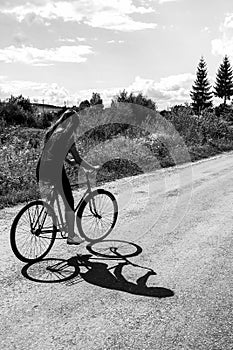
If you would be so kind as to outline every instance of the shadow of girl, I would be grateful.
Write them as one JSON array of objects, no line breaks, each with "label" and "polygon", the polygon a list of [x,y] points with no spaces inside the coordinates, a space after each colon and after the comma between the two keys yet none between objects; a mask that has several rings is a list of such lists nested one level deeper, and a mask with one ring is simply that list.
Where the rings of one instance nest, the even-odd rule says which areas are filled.
[{"label": "shadow of girl", "polygon": [[147,283],[149,276],[157,274],[153,271],[149,271],[144,275],[137,279],[136,283],[129,281],[123,276],[122,271],[125,264],[126,266],[128,262],[120,263],[114,268],[113,274],[109,269],[107,264],[103,263],[96,262],[86,261],[84,265],[88,270],[88,271],[84,273],[80,272],[80,276],[87,282],[91,284],[110,289],[117,290],[137,295],[153,297],[161,298],[170,297],[174,295],[174,291],[161,287],[147,287],[146,283]]}]

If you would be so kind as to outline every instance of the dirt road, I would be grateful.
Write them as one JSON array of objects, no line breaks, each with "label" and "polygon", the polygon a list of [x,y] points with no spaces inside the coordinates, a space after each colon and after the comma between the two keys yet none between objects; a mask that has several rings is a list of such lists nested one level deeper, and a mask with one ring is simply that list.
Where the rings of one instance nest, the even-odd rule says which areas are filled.
[{"label": "dirt road", "polygon": [[[11,251],[9,243],[9,231],[12,220],[20,206],[0,211],[1,237],[0,256],[0,288],[1,293],[0,346],[1,350],[42,350],[83,349],[87,350],[118,349],[178,349],[229,350],[233,348],[233,271],[232,267],[233,257],[233,152],[193,164],[165,170],[131,179],[121,180],[106,186],[117,195],[120,206],[120,215],[117,226],[109,239],[114,240],[118,239],[136,243],[142,249],[141,253],[128,260],[142,267],[126,264],[122,260],[98,259],[93,256],[89,260],[89,266],[78,266],[77,254],[89,254],[84,245],[78,248],[68,247],[64,241],[59,240],[52,249],[46,261],[29,267],[17,260]],[[60,265],[63,275],[71,279],[58,283],[49,283],[49,275],[44,268],[45,264],[54,265],[64,259]],[[153,269],[156,274],[148,273],[145,267]],[[29,277],[41,279],[41,282],[30,281]]]}]

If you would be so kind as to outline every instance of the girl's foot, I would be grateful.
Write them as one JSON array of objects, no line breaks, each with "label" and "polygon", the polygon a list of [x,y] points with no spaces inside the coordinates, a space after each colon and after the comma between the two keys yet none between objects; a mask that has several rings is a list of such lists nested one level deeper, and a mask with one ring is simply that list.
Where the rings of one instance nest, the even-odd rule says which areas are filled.
[{"label": "girl's foot", "polygon": [[78,236],[76,235],[72,237],[68,237],[67,240],[67,244],[72,245],[78,245],[84,242],[85,241]]}]

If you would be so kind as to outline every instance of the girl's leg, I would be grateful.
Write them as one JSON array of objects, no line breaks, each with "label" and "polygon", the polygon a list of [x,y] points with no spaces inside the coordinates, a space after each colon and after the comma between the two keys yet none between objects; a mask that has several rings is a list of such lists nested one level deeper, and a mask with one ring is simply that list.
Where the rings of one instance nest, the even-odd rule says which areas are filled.
[{"label": "girl's leg", "polygon": [[68,230],[68,234],[67,243],[70,244],[78,244],[84,241],[76,234],[75,235],[74,226],[75,221],[74,204],[74,200],[70,184],[67,176],[65,172],[65,170],[63,170],[62,175],[62,179],[63,189],[65,196],[64,200],[65,206],[65,218],[67,225]]},{"label": "girl's leg", "polygon": [[67,226],[68,232],[68,237],[72,239],[75,235],[74,228],[75,215],[73,211],[67,210],[65,210],[65,218]]},{"label": "girl's leg", "polygon": [[65,217],[67,225],[68,232],[67,243],[70,244],[79,244],[83,242],[84,240],[80,238],[78,234],[75,233],[74,229],[75,215],[74,211],[68,211],[68,209],[65,213]]}]

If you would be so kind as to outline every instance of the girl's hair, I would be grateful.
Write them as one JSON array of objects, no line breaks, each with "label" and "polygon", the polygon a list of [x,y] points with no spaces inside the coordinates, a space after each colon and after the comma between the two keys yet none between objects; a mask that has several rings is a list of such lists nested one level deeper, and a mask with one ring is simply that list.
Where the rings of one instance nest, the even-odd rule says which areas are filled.
[{"label": "girl's hair", "polygon": [[75,110],[70,108],[70,109],[66,107],[63,107],[62,110],[59,111],[57,115],[59,117],[55,123],[51,125],[49,129],[47,131],[45,135],[44,142],[45,145],[57,127],[67,119],[73,114],[74,114]]}]

